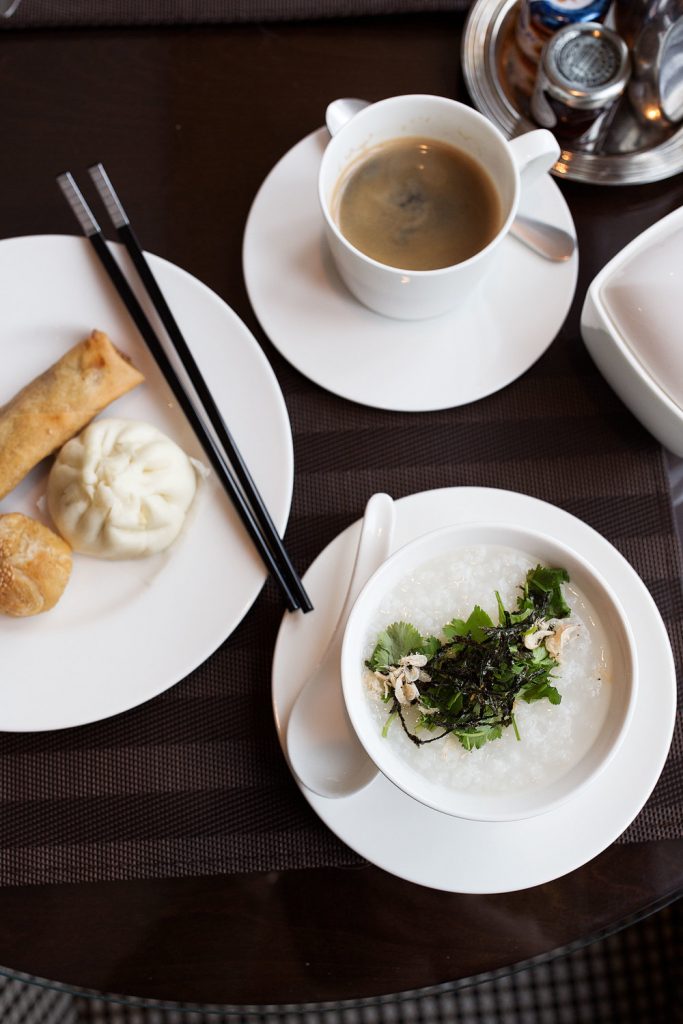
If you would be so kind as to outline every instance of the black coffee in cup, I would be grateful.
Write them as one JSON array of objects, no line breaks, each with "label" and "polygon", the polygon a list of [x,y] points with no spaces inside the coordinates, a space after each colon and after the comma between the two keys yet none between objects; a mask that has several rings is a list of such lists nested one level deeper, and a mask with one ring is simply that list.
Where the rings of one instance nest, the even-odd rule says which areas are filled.
[{"label": "black coffee in cup", "polygon": [[337,186],[332,205],[339,228],[348,241],[366,255],[383,264],[406,270],[435,270],[465,261],[487,246],[499,232],[503,221],[501,202],[494,182],[479,162],[461,149],[440,141],[413,136],[388,141],[373,148],[349,168]]}]

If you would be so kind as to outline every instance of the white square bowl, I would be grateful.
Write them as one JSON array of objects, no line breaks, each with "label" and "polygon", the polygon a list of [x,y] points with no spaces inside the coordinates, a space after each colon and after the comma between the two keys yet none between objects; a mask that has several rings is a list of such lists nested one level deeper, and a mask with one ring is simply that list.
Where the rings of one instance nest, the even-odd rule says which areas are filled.
[{"label": "white square bowl", "polygon": [[648,229],[630,243],[599,272],[589,288],[582,312],[581,329],[584,342],[596,365],[613,389],[645,427],[666,447],[679,456],[683,456],[683,206]]}]

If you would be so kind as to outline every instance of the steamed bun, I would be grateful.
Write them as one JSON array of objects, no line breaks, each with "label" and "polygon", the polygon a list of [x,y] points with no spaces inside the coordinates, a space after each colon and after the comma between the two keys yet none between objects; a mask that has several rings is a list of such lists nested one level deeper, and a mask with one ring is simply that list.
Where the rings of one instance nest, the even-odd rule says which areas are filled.
[{"label": "steamed bun", "polygon": [[162,551],[174,541],[182,528],[186,513],[194,497],[197,484],[194,467],[182,449],[155,427],[146,423],[104,417],[92,422],[84,431],[66,443],[59,453],[49,475],[47,494],[49,512],[59,531],[75,551],[108,559],[138,558]]}]

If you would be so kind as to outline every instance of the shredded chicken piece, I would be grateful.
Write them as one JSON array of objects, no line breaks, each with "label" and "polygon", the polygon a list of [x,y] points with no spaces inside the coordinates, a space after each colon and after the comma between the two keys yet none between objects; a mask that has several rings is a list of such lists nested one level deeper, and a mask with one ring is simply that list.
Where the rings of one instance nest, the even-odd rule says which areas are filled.
[{"label": "shredded chicken piece", "polygon": [[526,649],[531,650],[535,649],[548,637],[552,636],[553,632],[553,628],[548,628],[549,624],[540,618],[536,624],[536,630],[525,635],[523,643]]},{"label": "shredded chicken piece", "polygon": [[399,704],[405,705],[410,703],[419,697],[419,689],[415,684],[404,679],[400,679],[396,684],[394,691]]},{"label": "shredded chicken piece", "polygon": [[416,682],[429,682],[431,678],[423,669],[427,662],[427,656],[420,654],[412,654],[401,658],[398,666],[385,672],[375,671],[368,680],[368,687],[372,692],[386,697],[391,688],[394,693],[398,702],[403,705],[411,703],[419,698],[420,693]]},{"label": "shredded chicken piece", "polygon": [[569,639],[576,628],[575,624],[567,623],[558,623],[555,628],[551,637],[547,639],[545,645],[549,654],[557,660],[560,659],[565,642]]}]

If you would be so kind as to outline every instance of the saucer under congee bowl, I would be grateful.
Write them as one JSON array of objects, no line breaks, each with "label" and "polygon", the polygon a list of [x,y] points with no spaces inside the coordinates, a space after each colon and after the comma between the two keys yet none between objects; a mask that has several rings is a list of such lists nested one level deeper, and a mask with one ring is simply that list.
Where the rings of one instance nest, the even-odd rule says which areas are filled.
[{"label": "saucer under congee bowl", "polygon": [[[368,581],[349,617],[342,650],[342,682],[349,718],[364,748],[384,776],[418,802],[449,815],[489,822],[518,820],[540,815],[573,797],[599,775],[618,750],[631,721],[637,691],[637,659],[631,628],[615,592],[590,564],[564,542],[529,528],[502,523],[480,522],[450,526],[415,539],[393,554]],[[448,732],[443,724],[451,707],[459,722],[469,719],[470,707],[483,724]],[[420,638],[448,639],[451,620],[457,620],[449,646],[419,648]],[[410,671],[387,684],[390,669],[407,656]],[[475,619],[484,629],[467,630],[470,613],[476,608]],[[565,569],[569,579],[559,583],[562,574],[547,571]],[[517,699],[505,704],[506,687]],[[422,651],[421,658],[410,663],[414,650]]]},{"label": "saucer under congee bowl", "polygon": [[683,278],[683,210],[683,206],[652,226],[635,239],[601,270],[590,286],[582,311],[581,330],[585,344],[598,368],[617,394],[652,434],[676,455],[683,456],[683,345],[681,341]]}]

